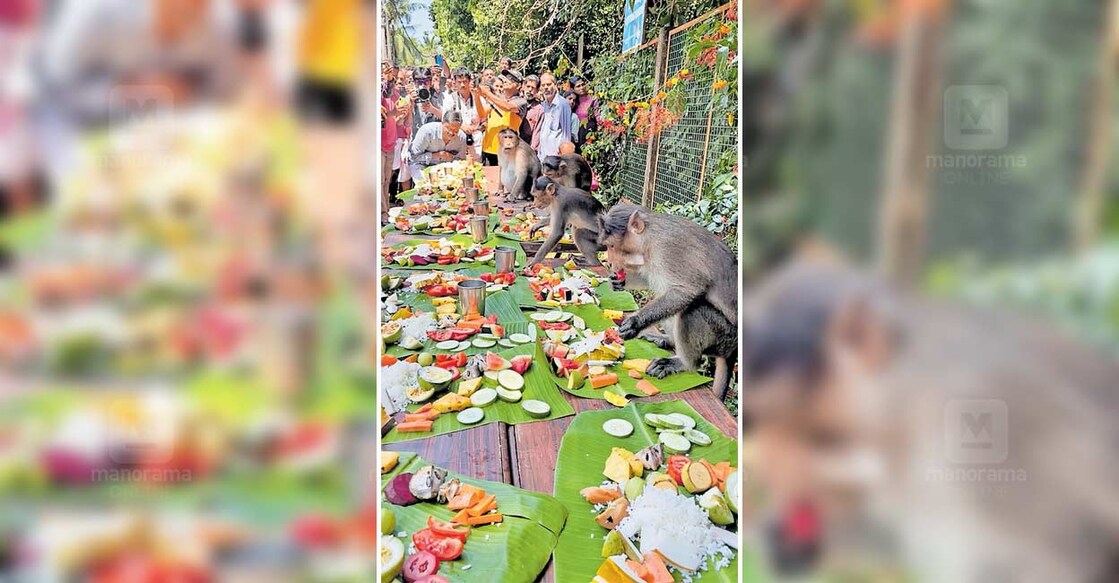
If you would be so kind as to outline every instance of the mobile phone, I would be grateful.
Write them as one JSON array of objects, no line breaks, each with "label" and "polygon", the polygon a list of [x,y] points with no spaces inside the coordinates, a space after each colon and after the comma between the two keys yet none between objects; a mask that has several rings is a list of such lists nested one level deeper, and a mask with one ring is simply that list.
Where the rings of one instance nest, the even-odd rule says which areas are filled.
[{"label": "mobile phone", "polygon": [[436,54],[435,57],[435,64],[438,66],[442,66],[444,61],[442,55],[440,54]]}]

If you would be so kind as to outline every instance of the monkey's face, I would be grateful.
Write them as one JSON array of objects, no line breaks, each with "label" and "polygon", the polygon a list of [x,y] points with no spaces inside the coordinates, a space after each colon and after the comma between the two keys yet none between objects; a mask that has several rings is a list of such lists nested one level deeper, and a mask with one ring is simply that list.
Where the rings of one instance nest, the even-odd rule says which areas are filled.
[{"label": "monkey's face", "polygon": [[534,185],[531,193],[533,197],[533,207],[539,209],[545,209],[552,205],[555,198],[555,184],[550,184],[542,190]]},{"label": "monkey's face", "polygon": [[499,133],[499,146],[503,151],[510,152],[516,149],[519,144],[519,138],[516,132],[506,128]]},{"label": "monkey's face", "polygon": [[559,173],[557,168],[552,166],[547,163],[542,163],[541,167],[543,175],[553,180],[557,178]]},{"label": "monkey's face", "polygon": [[639,274],[645,265],[643,235],[635,232],[630,228],[620,233],[611,233],[605,236],[602,241],[606,248],[607,260],[608,265],[616,271],[631,271]]}]

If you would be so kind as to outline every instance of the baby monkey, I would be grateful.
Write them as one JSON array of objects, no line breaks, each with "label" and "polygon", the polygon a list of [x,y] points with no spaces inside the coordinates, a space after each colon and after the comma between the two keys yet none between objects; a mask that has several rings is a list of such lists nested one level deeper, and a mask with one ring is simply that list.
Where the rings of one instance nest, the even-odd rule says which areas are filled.
[{"label": "baby monkey", "polygon": [[532,193],[535,209],[550,209],[550,215],[531,227],[529,237],[533,236],[543,226],[550,224],[550,233],[528,266],[539,264],[561,239],[567,226],[572,226],[572,234],[575,244],[590,266],[601,266],[597,256],[598,248],[598,225],[605,208],[598,200],[584,191],[562,186],[546,176],[541,176],[534,182]]},{"label": "baby monkey", "polygon": [[588,162],[581,156],[577,154],[565,154],[556,156],[546,156],[541,161],[543,174],[561,185],[589,192],[592,184],[592,171]]}]

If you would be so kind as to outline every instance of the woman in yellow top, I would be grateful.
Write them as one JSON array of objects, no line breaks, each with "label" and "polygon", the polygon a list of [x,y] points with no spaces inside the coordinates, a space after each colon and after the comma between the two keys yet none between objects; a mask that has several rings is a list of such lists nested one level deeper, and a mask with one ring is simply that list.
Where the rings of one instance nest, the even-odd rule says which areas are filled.
[{"label": "woman in yellow top", "polygon": [[[508,127],[518,130],[522,139],[531,140],[531,135],[525,135],[531,130],[526,119],[528,103],[520,94],[522,79],[518,72],[504,69],[500,75],[501,89],[500,95],[483,85],[474,89],[474,99],[480,119],[487,119],[487,124],[482,144],[483,160],[487,165],[497,165],[498,140],[497,135],[501,129]],[[483,99],[491,105],[483,104]]]}]

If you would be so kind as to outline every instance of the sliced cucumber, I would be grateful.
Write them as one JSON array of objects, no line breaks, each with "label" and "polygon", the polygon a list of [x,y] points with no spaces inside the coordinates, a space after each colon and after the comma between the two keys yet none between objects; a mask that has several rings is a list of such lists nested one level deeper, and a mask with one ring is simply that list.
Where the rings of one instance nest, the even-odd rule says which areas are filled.
[{"label": "sliced cucumber", "polygon": [[558,310],[548,312],[544,315],[546,316],[545,321],[550,322],[559,322],[564,320],[564,316],[565,312]]},{"label": "sliced cucumber", "polygon": [[452,340],[446,340],[448,341],[443,341],[436,344],[436,348],[442,350],[456,350],[458,346],[458,341]]},{"label": "sliced cucumber", "polygon": [[657,419],[660,427],[667,429],[684,429],[686,424],[682,421],[670,415],[658,415]]},{"label": "sliced cucumber", "polygon": [[551,312],[538,312],[530,314],[530,318],[535,321],[552,321],[548,319],[550,318]]},{"label": "sliced cucumber", "polygon": [[688,415],[680,413],[671,413],[664,416],[670,419],[677,421],[683,429],[694,429],[696,426],[696,421]]},{"label": "sliced cucumber", "polygon": [[491,388],[482,388],[473,393],[470,398],[471,404],[475,407],[484,407],[489,405],[495,401],[497,397],[497,391]]},{"label": "sliced cucumber", "polygon": [[523,394],[521,391],[509,390],[502,388],[498,388],[496,391],[498,397],[502,400],[508,402],[519,402],[522,398]]},{"label": "sliced cucumber", "polygon": [[550,406],[546,403],[542,401],[530,399],[523,402],[522,407],[529,415],[535,418],[543,418],[548,416],[551,412]]},{"label": "sliced cucumber", "polygon": [[585,321],[580,317],[574,316],[572,320],[572,326],[576,329],[581,330],[585,330],[586,326]]},{"label": "sliced cucumber", "polygon": [[646,424],[656,428],[663,428],[659,421],[660,415],[653,413],[648,413],[644,415],[644,420]]},{"label": "sliced cucumber", "polygon": [[514,333],[509,336],[509,340],[515,343],[524,344],[532,342],[532,338],[528,334],[518,333]]},{"label": "sliced cucumber", "polygon": [[491,340],[496,341],[501,337],[491,333],[479,333],[475,335],[475,339]]},{"label": "sliced cucumber", "polygon": [[470,407],[458,413],[456,417],[459,423],[466,425],[472,425],[481,421],[484,417],[484,413],[483,409],[476,407]]},{"label": "sliced cucumber", "polygon": [[472,342],[468,340],[464,340],[459,342],[456,350],[461,352],[467,350],[472,346]]},{"label": "sliced cucumber", "polygon": [[660,434],[658,439],[663,446],[665,450],[671,453],[685,453],[691,449],[691,442],[686,438],[676,433],[669,432],[665,432]]},{"label": "sliced cucumber", "polygon": [[502,338],[497,341],[498,344],[504,347],[511,348],[518,346],[515,342],[510,339]]},{"label": "sliced cucumber", "polygon": [[576,315],[569,312],[560,312],[560,315],[558,321],[565,322],[572,319]]},{"label": "sliced cucumber", "polygon": [[498,375],[498,381],[501,386],[512,391],[519,391],[523,390],[525,382],[523,376],[512,370],[501,370]]},{"label": "sliced cucumber", "polygon": [[623,419],[616,418],[607,420],[602,427],[605,432],[612,436],[621,438],[626,437],[632,434],[634,430],[633,424]]},{"label": "sliced cucumber", "polygon": [[683,432],[683,436],[692,443],[698,446],[703,446],[710,445],[712,441],[710,437],[700,431],[692,429],[685,429]]},{"label": "sliced cucumber", "polygon": [[482,338],[475,338],[471,343],[474,347],[481,348],[490,348],[496,345],[497,343],[496,341]]}]

